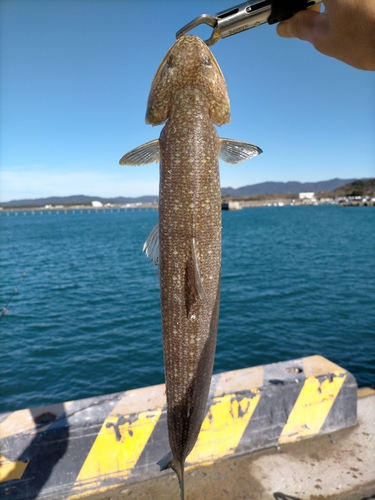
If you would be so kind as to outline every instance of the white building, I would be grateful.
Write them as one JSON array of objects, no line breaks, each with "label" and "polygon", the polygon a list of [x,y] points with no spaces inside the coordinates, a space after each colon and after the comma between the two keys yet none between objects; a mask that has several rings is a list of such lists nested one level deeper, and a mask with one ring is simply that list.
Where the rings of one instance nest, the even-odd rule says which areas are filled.
[{"label": "white building", "polygon": [[92,207],[97,208],[103,207],[103,204],[99,201],[92,201],[91,204],[92,202]]},{"label": "white building", "polygon": [[311,200],[311,201],[315,199],[315,193],[313,192],[302,192],[300,193],[299,194],[299,199],[302,200]]}]

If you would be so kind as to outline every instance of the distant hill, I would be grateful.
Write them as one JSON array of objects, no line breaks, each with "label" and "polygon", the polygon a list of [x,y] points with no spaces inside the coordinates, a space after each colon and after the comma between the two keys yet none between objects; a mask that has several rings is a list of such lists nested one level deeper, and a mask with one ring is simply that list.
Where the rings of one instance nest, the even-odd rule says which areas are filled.
[{"label": "distant hill", "polygon": [[[335,196],[344,196],[356,190],[370,189],[374,183],[374,179],[342,179],[337,178],[326,181],[312,182],[307,182],[303,183],[295,181],[287,182],[267,182],[245,186],[236,189],[229,187],[220,189],[223,196],[238,197],[242,197],[258,195],[289,195],[298,196],[299,192],[331,193]],[[108,203],[121,205],[129,203],[149,203],[158,201],[158,196],[125,197],[103,198],[98,196],[72,195],[73,196],[60,197],[54,196],[45,198],[14,200],[8,202],[0,203],[1,207],[36,207],[48,205],[73,205],[88,204],[94,201],[99,201],[104,204]]]},{"label": "distant hill", "polygon": [[356,180],[350,183],[344,185],[335,189],[331,194],[336,197],[353,196],[375,196],[375,178],[364,180],[365,179],[360,180]]},{"label": "distant hill", "polygon": [[145,196],[133,198],[129,197],[104,198],[97,196],[75,195],[62,197],[52,197],[33,199],[14,200],[0,204],[0,206],[7,207],[35,207],[49,205],[77,205],[88,204],[94,201],[99,201],[104,204],[110,203],[113,204],[142,203],[150,203],[158,200],[158,196]]},{"label": "distant hill", "polygon": [[342,179],[337,178],[326,181],[312,182],[307,182],[303,183],[295,181],[285,182],[265,182],[246,186],[235,189],[230,187],[222,188],[222,195],[225,196],[240,197],[256,195],[270,195],[274,194],[281,195],[297,195],[301,192],[311,192],[332,191],[343,186],[357,180],[355,179]]}]

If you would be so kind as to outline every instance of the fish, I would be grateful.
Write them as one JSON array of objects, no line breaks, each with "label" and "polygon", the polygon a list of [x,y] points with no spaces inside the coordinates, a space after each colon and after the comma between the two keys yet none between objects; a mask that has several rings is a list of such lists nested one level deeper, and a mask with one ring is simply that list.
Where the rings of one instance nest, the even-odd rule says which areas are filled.
[{"label": "fish", "polygon": [[165,124],[158,139],[146,143],[130,151],[121,158],[120,165],[138,166],[155,162],[160,162],[159,207],[159,220],[145,242],[144,251],[159,269],[164,365],[166,388],[168,436],[171,451],[157,463],[162,471],[171,467],[178,476],[181,500],[184,500],[184,470],[185,460],[195,445],[206,411],[215,354],[219,312],[221,257],[221,196],[218,158],[232,165],[259,155],[263,151],[253,144],[225,138],[219,138],[215,127],[230,122],[230,106],[226,83],[218,63],[204,42],[195,35],[184,35],[175,42],[164,57],[153,79],[147,105],[146,123],[153,125]]}]

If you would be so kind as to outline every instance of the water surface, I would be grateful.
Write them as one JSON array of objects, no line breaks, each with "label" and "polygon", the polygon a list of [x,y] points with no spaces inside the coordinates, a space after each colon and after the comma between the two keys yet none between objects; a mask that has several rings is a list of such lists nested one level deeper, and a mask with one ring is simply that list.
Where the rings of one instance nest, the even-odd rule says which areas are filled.
[{"label": "water surface", "polygon": [[[141,254],[143,242],[157,221],[157,211],[77,211],[73,212],[20,212],[0,215],[1,247],[1,308],[6,304],[14,287],[19,287],[0,323],[0,412],[105,394],[164,382],[158,278],[152,263]],[[371,207],[348,207],[328,206],[290,207],[253,208],[235,212],[223,212],[223,251],[221,304],[215,372],[230,370],[316,354],[320,354],[352,372],[361,386],[375,384],[375,210]]]}]

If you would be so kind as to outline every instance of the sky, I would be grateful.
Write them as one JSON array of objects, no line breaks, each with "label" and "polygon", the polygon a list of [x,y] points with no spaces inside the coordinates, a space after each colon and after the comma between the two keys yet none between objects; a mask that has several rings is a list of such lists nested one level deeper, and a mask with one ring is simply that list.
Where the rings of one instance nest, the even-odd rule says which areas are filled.
[{"label": "sky", "polygon": [[[159,169],[157,164],[139,167],[119,167],[119,159],[129,150],[159,136],[162,126],[153,127],[144,121],[148,95],[153,77],[165,54],[175,40],[175,32],[201,13],[215,14],[236,5],[239,1],[183,0],[0,0],[0,201],[80,194],[104,197],[158,195]],[[219,135],[256,144],[263,149],[263,155],[234,167],[220,162],[221,186],[237,187],[269,181],[291,181],[310,182],[337,178],[363,178],[375,176],[375,73],[357,70],[319,53],[307,42],[281,38],[276,35],[275,26],[264,25],[221,40],[211,48],[225,76],[231,103],[231,123],[218,128]],[[205,39],[212,33],[207,25],[192,32]]]}]

